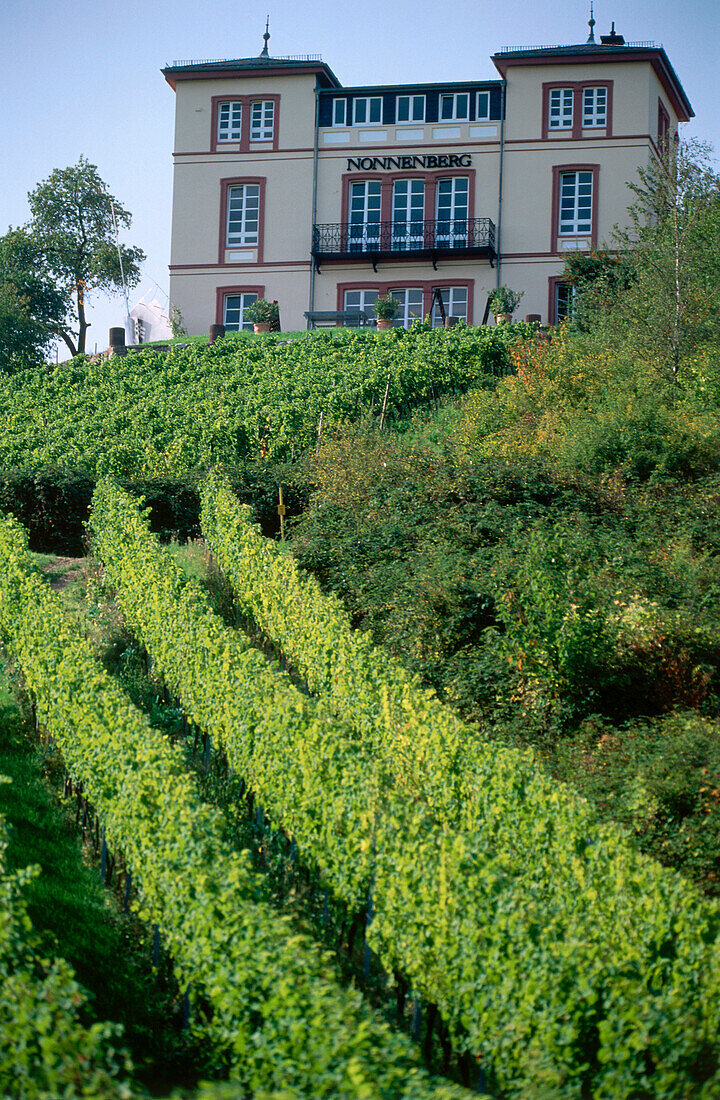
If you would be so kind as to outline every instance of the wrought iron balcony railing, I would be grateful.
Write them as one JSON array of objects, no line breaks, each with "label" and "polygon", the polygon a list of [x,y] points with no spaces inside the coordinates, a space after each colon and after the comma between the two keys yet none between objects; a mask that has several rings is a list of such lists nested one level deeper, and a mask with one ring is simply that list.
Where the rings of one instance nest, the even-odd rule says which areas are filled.
[{"label": "wrought iron balcony railing", "polygon": [[490,218],[448,219],[321,224],[314,226],[312,252],[316,265],[325,260],[369,260],[375,268],[377,260],[415,258],[432,260],[434,267],[436,259],[471,255],[486,257],[492,266],[495,255],[495,225]]}]

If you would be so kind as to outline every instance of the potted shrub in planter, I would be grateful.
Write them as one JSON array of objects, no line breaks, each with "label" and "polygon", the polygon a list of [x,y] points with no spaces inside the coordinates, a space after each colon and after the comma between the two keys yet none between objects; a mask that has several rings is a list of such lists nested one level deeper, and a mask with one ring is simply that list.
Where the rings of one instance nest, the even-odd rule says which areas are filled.
[{"label": "potted shrub in planter", "polygon": [[375,302],[373,307],[377,318],[377,326],[378,330],[386,330],[392,328],[394,319],[401,308],[401,303],[389,295],[379,296]]},{"label": "potted shrub in planter", "polygon": [[270,302],[262,298],[259,298],[244,309],[244,319],[253,322],[254,331],[256,334],[269,332],[272,323],[277,321],[279,316],[279,310],[277,302]]},{"label": "potted shrub in planter", "polygon": [[490,304],[497,323],[507,323],[512,320],[512,316],[525,292],[517,292],[505,286],[500,286],[490,293]]}]

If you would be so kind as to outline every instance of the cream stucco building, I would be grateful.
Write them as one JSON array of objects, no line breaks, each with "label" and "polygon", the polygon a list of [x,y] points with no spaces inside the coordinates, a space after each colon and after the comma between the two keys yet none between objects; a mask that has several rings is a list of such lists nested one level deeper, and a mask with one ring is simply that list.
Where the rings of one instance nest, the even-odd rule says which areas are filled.
[{"label": "cream stucco building", "polygon": [[320,58],[271,58],[266,47],[259,57],[241,60],[175,63],[162,71],[177,95],[170,296],[191,332],[205,332],[213,322],[231,329],[246,326],[242,311],[258,296],[278,301],[283,330],[306,328],[308,314],[361,311],[372,319],[376,295],[389,292],[401,302],[399,325],[427,315],[440,324],[439,294],[445,312],[477,324],[485,318],[489,291],[501,283],[524,293],[521,311],[553,324],[567,311],[569,290],[560,279],[567,250],[587,250],[610,239],[613,227],[626,221],[630,181],[694,113],[664,50],[650,43],[628,43],[613,31],[596,42],[591,22],[589,40],[581,45],[504,49],[492,56],[499,79],[458,83],[344,88]]}]

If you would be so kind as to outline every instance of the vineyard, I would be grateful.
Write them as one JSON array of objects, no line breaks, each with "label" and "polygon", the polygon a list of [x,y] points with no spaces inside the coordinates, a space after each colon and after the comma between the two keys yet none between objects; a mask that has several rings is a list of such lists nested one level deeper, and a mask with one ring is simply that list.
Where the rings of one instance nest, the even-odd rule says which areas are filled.
[{"label": "vineyard", "polygon": [[[118,1026],[95,1018],[69,964],[41,949],[24,900],[36,872],[0,868],[4,915],[0,924],[0,1093],[16,1098],[168,1096],[176,1100],[289,1100],[293,1097],[397,1098],[715,1096],[720,1088],[720,901],[643,852],[628,831],[551,773],[540,722],[608,722],[603,682],[613,706],[631,665],[613,671],[617,653],[653,652],[650,621],[663,623],[665,650],[680,636],[692,657],[672,665],[682,706],[695,705],[697,728],[714,720],[712,619],[699,616],[686,643],[680,587],[666,618],[644,592],[645,575],[615,551],[604,575],[609,613],[571,554],[606,552],[598,514],[620,508],[587,481],[543,483],[542,448],[555,445],[561,431],[533,418],[530,389],[537,363],[541,387],[564,383],[547,365],[559,353],[520,327],[438,330],[422,325],[384,335],[351,333],[282,343],[271,337],[141,353],[4,379],[0,466],[26,473],[53,468],[86,479],[93,495],[88,527],[93,557],[83,613],[71,614],[39,572],[23,526],[11,516],[0,521],[0,635],[39,734],[92,848],[101,880],[152,948],[151,985],[167,974],[175,1040],[198,1059],[195,1080],[147,1086],[137,1077]],[[154,511],[119,482],[194,477],[205,557],[197,579],[151,531]],[[240,466],[283,462],[311,501],[291,544],[267,537],[235,490]],[[479,536],[493,549],[471,562],[483,635],[464,636],[466,617],[448,595],[440,612],[430,611],[416,535],[422,524],[429,572],[433,595]],[[457,398],[452,457],[417,424]],[[394,576],[394,561],[405,585],[417,577],[422,596],[406,607],[363,569]],[[537,432],[530,492],[511,466]],[[432,618],[427,643],[421,627],[394,635],[396,610]],[[472,711],[491,677],[496,710]],[[438,623],[464,640],[445,654]],[[363,618],[377,636],[385,632],[393,654],[356,626]],[[635,603],[615,597],[625,568]],[[704,798],[714,798],[714,773],[704,767]],[[568,515],[544,519],[557,495]],[[104,623],[112,623],[112,645],[97,641]],[[499,737],[501,706],[515,715]],[[300,568],[290,545],[324,581]],[[469,652],[478,663],[464,688]]]},{"label": "vineyard", "polygon": [[452,393],[461,393],[508,370],[508,347],[519,338],[517,334],[505,335],[502,330],[459,328],[450,336],[420,324],[412,330],[395,329],[387,341],[374,334],[319,335],[286,343],[269,338],[259,341],[229,339],[207,348],[196,344],[157,352],[151,349],[93,362],[81,358],[51,372],[25,371],[0,381],[0,408],[4,429],[0,443],[0,468],[33,468],[47,466],[86,473],[131,477],[173,477],[214,464],[235,466],[247,459],[292,457],[313,445],[325,430],[365,416],[389,422]]}]

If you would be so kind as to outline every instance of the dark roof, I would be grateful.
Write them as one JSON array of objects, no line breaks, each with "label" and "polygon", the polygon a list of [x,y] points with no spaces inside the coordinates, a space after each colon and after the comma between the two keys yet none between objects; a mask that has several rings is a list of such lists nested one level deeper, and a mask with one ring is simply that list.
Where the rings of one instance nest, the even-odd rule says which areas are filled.
[{"label": "dark roof", "polygon": [[492,55],[491,59],[502,76],[509,65],[526,65],[570,61],[576,59],[585,63],[606,61],[611,58],[615,61],[633,61],[645,59],[651,64],[670,99],[677,114],[681,121],[687,121],[695,115],[687,96],[671,64],[663,47],[650,42],[613,44],[588,42],[569,46],[549,46],[505,48]]},{"label": "dark roof", "polygon": [[327,87],[339,87],[339,82],[332,70],[318,57],[305,56],[276,58],[258,56],[250,58],[201,61],[203,60],[177,61],[167,65],[161,70],[167,81],[174,87],[177,80],[210,78],[258,71],[273,72],[288,70],[295,73],[303,71],[317,74],[320,83]]},{"label": "dark roof", "polygon": [[[387,85],[340,86],[341,95],[381,95],[385,93],[420,93],[428,91],[446,91],[452,89],[470,90],[490,88],[501,86],[502,81],[483,78],[473,81],[449,81],[441,83],[416,82],[411,84]],[[324,94],[337,94],[338,89],[326,89]]]}]

